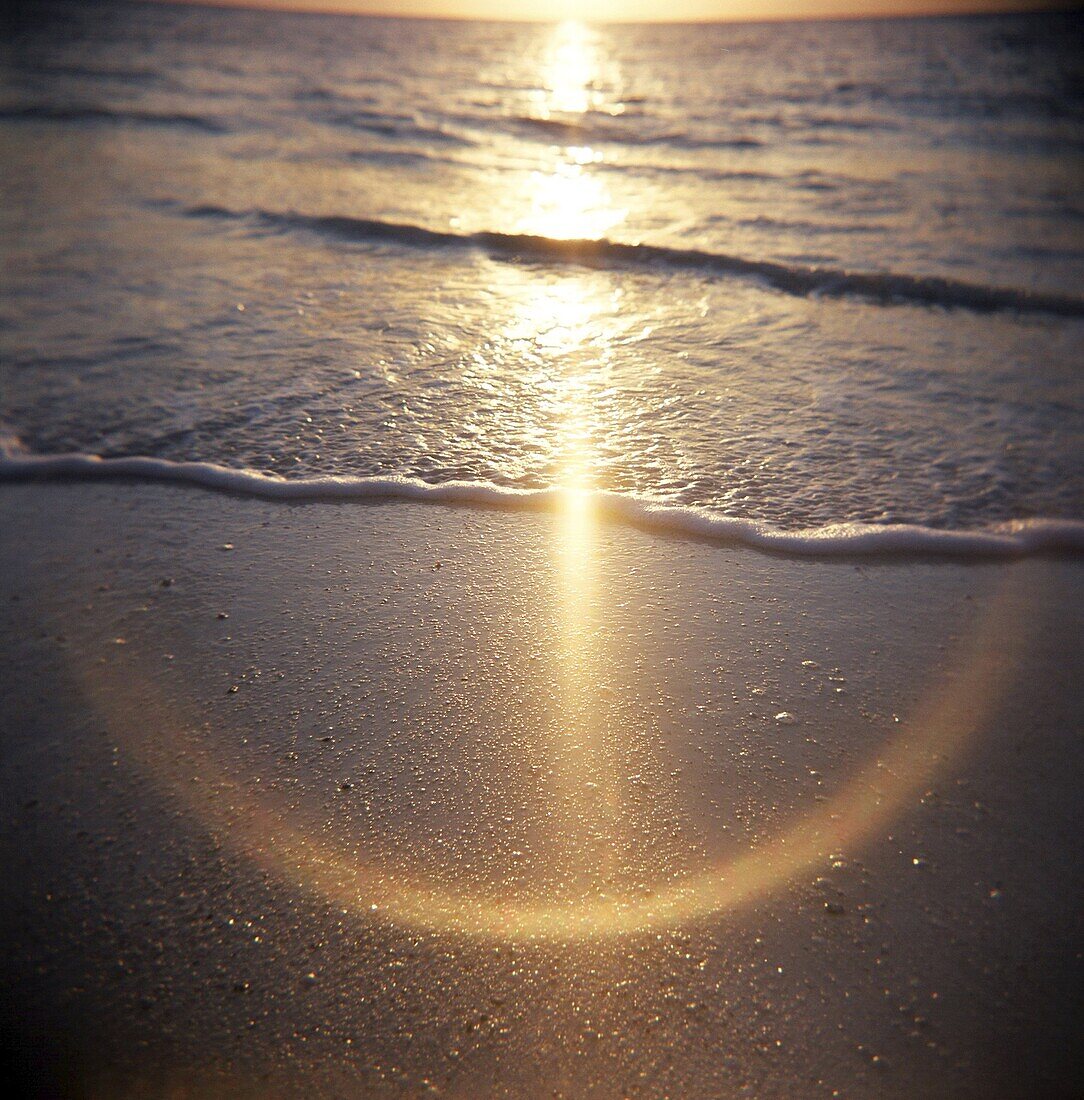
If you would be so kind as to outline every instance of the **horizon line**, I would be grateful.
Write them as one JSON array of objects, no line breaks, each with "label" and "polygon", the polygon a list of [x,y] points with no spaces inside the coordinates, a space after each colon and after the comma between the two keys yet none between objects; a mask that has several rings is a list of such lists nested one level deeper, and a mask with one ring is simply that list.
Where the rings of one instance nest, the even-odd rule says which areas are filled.
[{"label": "horizon line", "polygon": [[1077,0],[1052,0],[1036,4],[1021,3],[1017,0],[1007,0],[1003,6],[995,0],[996,6],[983,5],[982,0],[976,0],[964,10],[946,10],[933,0],[928,7],[911,11],[845,12],[826,14],[733,15],[714,18],[661,18],[609,19],[567,17],[539,18],[487,15],[418,13],[383,11],[359,11],[345,6],[350,0],[327,0],[326,7],[295,6],[288,0],[281,3],[258,0],[118,0],[125,4],[153,3],[162,6],[231,9],[289,15],[348,17],[411,21],[500,23],[546,25],[565,23],[580,23],[588,25],[633,26],[669,25],[682,26],[741,24],[884,21],[941,18],[947,19],[1021,15],[1084,14],[1084,5]]}]

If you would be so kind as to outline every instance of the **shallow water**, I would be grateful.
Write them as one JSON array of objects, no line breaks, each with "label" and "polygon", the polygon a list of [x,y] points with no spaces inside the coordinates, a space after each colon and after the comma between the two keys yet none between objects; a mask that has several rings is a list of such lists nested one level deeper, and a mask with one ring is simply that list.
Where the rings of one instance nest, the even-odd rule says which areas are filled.
[{"label": "shallow water", "polygon": [[1013,519],[1081,517],[1084,208],[1078,198],[1084,149],[1080,18],[1069,16],[646,28],[419,22],[134,5],[62,6],[17,29],[0,64],[3,290],[0,300],[0,422],[30,452],[75,451],[210,463],[293,478],[388,475],[519,488],[590,487],[793,529],[856,521],[974,530]]}]

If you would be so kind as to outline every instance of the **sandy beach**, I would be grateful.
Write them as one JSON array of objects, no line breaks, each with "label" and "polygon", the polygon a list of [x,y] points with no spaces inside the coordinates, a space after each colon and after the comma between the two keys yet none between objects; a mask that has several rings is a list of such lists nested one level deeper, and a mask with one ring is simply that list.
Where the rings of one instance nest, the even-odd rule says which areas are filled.
[{"label": "sandy beach", "polygon": [[3,1031],[28,1093],[43,1096],[1054,1096],[1078,1092],[1084,1073],[1072,1043],[1080,1028],[1080,562],[1047,555],[1003,563],[906,558],[796,559],[646,533],[597,519],[585,497],[550,516],[403,503],[282,504],[165,485],[86,484],[3,485],[0,584],[6,654],[0,674],[3,778]]}]

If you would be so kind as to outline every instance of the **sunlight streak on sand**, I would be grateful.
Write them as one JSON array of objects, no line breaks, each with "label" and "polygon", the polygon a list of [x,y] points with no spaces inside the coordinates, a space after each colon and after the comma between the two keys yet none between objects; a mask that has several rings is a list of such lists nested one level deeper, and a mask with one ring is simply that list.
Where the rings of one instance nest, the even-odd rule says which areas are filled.
[{"label": "sunlight streak on sand", "polygon": [[903,726],[896,740],[873,752],[833,796],[800,812],[778,834],[677,881],[645,882],[628,891],[607,880],[611,863],[602,853],[606,845],[619,852],[620,842],[607,831],[619,789],[605,768],[605,753],[592,722],[591,692],[602,655],[591,650],[591,607],[621,595],[583,569],[595,525],[575,492],[554,536],[564,569],[556,597],[564,602],[565,636],[555,640],[564,669],[565,713],[569,721],[569,742],[554,747],[566,760],[552,769],[556,790],[578,782],[564,813],[554,808],[551,825],[557,832],[576,821],[551,859],[573,859],[566,883],[543,900],[437,884],[411,868],[392,866],[343,850],[317,831],[300,826],[295,811],[270,790],[256,795],[251,785],[230,775],[218,760],[217,743],[226,732],[204,723],[194,685],[188,697],[171,699],[134,652],[103,664],[77,663],[72,666],[88,705],[121,741],[126,755],[210,831],[270,873],[357,916],[421,930],[501,941],[569,941],[684,927],[759,900],[841,851],[847,852],[882,833],[961,752],[990,719],[1011,684],[1011,663],[1000,643],[1008,632],[1026,645],[1028,597],[1010,582],[1000,591],[950,667]]}]

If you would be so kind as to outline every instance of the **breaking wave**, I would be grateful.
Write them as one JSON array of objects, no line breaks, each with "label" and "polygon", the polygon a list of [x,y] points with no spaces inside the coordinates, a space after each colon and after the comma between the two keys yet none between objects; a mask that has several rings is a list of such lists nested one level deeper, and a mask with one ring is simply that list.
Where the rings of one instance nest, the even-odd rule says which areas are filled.
[{"label": "breaking wave", "polygon": [[596,239],[562,239],[535,235],[482,231],[462,234],[415,225],[341,215],[319,215],[261,210],[236,211],[217,205],[206,204],[183,209],[188,217],[236,221],[278,231],[308,231],[346,242],[390,242],[414,248],[480,248],[503,256],[595,267],[635,267],[658,266],[755,279],[782,292],[797,296],[855,297],[881,305],[912,304],[986,312],[1009,311],[1084,318],[1084,298],[972,283],[940,277],[887,272],[855,272],[825,267],[810,267],[694,249]]}]

